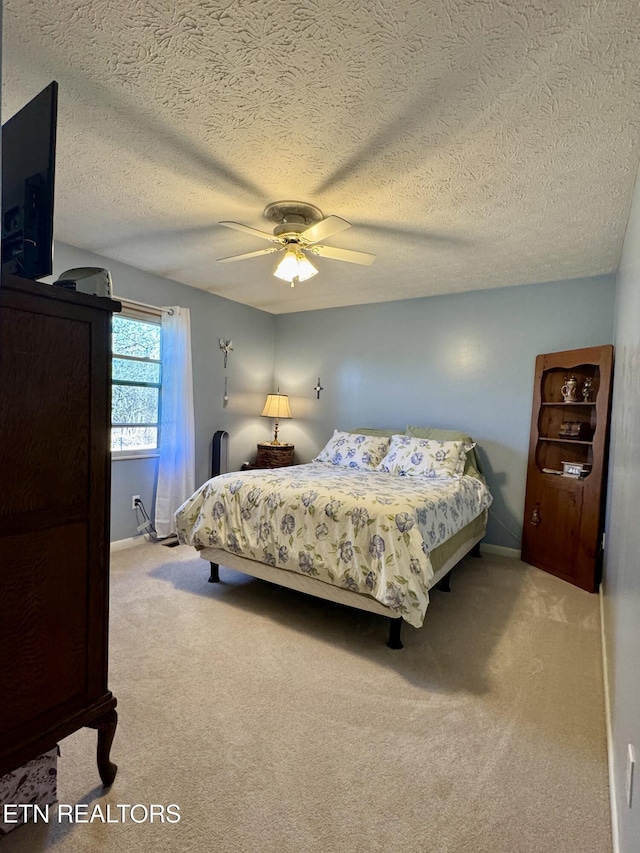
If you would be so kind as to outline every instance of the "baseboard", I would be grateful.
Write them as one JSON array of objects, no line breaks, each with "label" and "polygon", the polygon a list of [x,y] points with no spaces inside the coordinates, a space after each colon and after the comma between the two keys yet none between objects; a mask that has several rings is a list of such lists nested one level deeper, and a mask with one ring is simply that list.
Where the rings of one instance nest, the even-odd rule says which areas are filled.
[{"label": "baseboard", "polygon": [[521,559],[521,551],[517,549],[503,546],[489,544],[482,542],[480,546],[481,553],[493,554],[517,559]]},{"label": "baseboard", "polygon": [[143,534],[137,536],[111,542],[110,545],[110,550],[112,553],[141,545],[148,542],[147,536]]},{"label": "baseboard", "polygon": [[611,821],[612,833],[613,853],[620,853],[618,826],[616,791],[614,771],[614,755],[611,716],[611,705],[609,689],[608,666],[606,648],[606,637],[604,619],[604,602],[603,585],[600,583],[599,592],[600,616],[601,640],[603,671],[607,747]]}]

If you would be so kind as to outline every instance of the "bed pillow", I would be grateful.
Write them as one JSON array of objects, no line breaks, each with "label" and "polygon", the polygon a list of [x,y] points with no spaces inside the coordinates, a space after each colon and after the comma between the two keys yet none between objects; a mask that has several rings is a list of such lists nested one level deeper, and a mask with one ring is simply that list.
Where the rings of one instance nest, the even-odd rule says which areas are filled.
[{"label": "bed pillow", "polygon": [[483,480],[482,470],[478,456],[474,449],[476,444],[471,437],[464,433],[454,430],[421,427],[415,426],[407,426],[406,430],[406,434],[414,437],[425,439],[448,440],[461,441],[472,446],[466,454],[463,473],[474,477]]},{"label": "bed pillow", "polygon": [[459,479],[464,468],[465,456],[465,444],[461,441],[447,441],[415,438],[407,435],[394,435],[391,439],[388,452],[379,465],[378,470],[397,475],[422,477],[428,479]]},{"label": "bed pillow", "polygon": [[335,430],[332,437],[314,461],[330,462],[335,465],[360,469],[376,469],[388,450],[390,439],[382,436],[372,436],[356,433],[351,433]]}]

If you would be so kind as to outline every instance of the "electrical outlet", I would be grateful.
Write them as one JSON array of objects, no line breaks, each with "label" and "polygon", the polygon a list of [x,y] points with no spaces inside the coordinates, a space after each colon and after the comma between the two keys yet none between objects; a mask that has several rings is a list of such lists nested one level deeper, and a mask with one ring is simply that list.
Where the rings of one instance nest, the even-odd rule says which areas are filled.
[{"label": "electrical outlet", "polygon": [[632,805],[633,789],[633,780],[635,764],[635,753],[633,744],[628,744],[626,779],[626,790],[627,804],[630,809]]},{"label": "electrical outlet", "polygon": [[133,495],[132,498],[131,507],[134,511],[137,507],[137,505],[140,500],[140,495]]}]

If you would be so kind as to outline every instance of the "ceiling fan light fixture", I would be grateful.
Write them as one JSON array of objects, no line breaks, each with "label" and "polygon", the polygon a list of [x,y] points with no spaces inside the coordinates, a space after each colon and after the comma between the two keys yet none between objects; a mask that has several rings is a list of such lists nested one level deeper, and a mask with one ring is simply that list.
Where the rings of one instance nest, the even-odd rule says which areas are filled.
[{"label": "ceiling fan light fixture", "polygon": [[234,221],[221,221],[221,225],[253,235],[276,245],[269,248],[218,259],[221,263],[246,259],[276,252],[285,254],[273,274],[282,280],[289,282],[293,288],[296,283],[308,280],[320,271],[310,262],[307,254],[362,265],[370,265],[376,258],[373,254],[324,245],[324,240],[351,227],[349,222],[335,215],[324,217],[320,208],[302,202],[290,201],[281,201],[268,204],[264,212],[265,217],[276,224],[272,235]]},{"label": "ceiling fan light fixture", "polygon": [[318,271],[299,248],[289,247],[286,251],[284,256],[276,268],[273,274],[277,277],[292,284],[296,281],[302,282],[310,278],[318,273]]}]

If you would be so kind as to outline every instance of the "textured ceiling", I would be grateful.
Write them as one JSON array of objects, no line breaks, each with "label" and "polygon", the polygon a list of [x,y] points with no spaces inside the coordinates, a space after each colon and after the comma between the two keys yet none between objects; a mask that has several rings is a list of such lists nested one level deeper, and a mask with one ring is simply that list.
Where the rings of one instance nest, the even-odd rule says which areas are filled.
[{"label": "textured ceiling", "polygon": [[[639,154],[640,96],[640,8],[635,0],[192,0],[4,0],[3,120],[55,78],[60,84],[55,234],[59,240],[274,313],[287,312],[595,275],[617,268]],[[268,232],[273,227],[261,216],[266,203],[281,199],[303,200],[350,221],[353,227],[325,241],[329,245],[377,254],[370,268],[317,258],[320,274],[293,289],[272,276],[274,257],[265,256],[225,265],[215,259],[266,247],[258,238],[217,225],[231,219]]]}]

